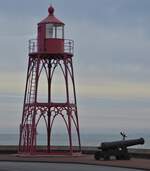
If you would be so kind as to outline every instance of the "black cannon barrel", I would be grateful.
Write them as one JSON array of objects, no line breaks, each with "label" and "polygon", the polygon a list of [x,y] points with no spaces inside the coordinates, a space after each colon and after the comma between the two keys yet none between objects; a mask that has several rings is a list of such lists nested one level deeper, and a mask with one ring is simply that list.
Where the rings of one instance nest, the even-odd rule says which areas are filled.
[{"label": "black cannon barrel", "polygon": [[118,148],[124,148],[135,145],[144,144],[144,142],[145,142],[143,138],[141,138],[137,139],[125,140],[120,141],[106,142],[101,143],[101,147],[99,147],[103,150],[113,149]]}]

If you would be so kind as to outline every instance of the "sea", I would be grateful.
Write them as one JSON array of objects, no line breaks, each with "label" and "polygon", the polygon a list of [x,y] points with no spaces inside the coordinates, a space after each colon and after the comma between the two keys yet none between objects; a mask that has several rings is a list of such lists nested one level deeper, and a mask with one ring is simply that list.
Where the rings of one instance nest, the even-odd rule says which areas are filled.
[{"label": "sea", "polygon": [[[90,133],[88,134],[81,134],[81,142],[82,146],[88,146],[99,147],[102,142],[106,142],[122,140],[122,139],[121,135],[117,134],[107,134],[109,133],[103,134]],[[0,134],[0,145],[18,145],[19,141],[19,134]],[[135,139],[143,137],[145,140],[145,144],[143,145],[137,145],[133,147],[135,148],[146,149],[150,149],[150,135],[147,133],[140,134],[136,133],[137,134],[133,133],[135,134],[131,134],[125,139]],[[54,134],[56,135],[52,135],[51,144],[54,145],[59,146],[59,145],[63,146],[68,145],[68,136],[67,138],[66,134]],[[46,135],[42,134],[39,133],[37,136],[37,145],[46,145]],[[73,145],[78,145],[77,136],[73,134]]]}]

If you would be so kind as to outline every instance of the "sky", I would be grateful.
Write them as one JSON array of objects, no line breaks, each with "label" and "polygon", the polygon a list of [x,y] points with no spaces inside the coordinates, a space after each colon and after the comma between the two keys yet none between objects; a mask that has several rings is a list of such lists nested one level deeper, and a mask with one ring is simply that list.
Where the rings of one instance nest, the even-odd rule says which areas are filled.
[{"label": "sky", "polygon": [[[75,0],[53,0],[53,5],[55,9],[55,15],[65,23],[65,37],[75,41],[75,54],[73,59],[76,83],[77,98],[81,132],[84,133],[93,133],[112,132],[118,134],[121,130],[128,133],[135,132],[143,133],[149,131],[150,113],[150,22],[150,0]],[[51,1],[49,0],[11,0],[0,0],[0,82],[0,133],[14,133],[18,132],[20,121],[21,123],[22,112],[28,57],[28,40],[32,38],[36,38],[37,23],[48,15],[47,9]]]}]

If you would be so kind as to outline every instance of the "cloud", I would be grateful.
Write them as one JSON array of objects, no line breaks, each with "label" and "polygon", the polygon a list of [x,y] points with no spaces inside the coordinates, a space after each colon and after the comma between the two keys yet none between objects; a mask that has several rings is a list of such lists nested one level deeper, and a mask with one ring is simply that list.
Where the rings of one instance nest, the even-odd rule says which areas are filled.
[{"label": "cloud", "polygon": [[92,83],[91,85],[90,83],[87,85],[79,85],[78,88],[78,92],[81,96],[96,97],[105,97],[122,98],[143,98],[150,97],[150,94],[149,85],[139,84],[132,84],[123,82],[118,83],[114,82],[116,83],[102,84],[104,83],[94,84]]},{"label": "cloud", "polygon": [[[136,27],[119,28],[115,28],[104,26],[90,22],[86,23],[81,23],[77,23],[71,24],[73,38],[75,38],[75,56],[74,60],[76,61],[77,69],[79,70],[78,74],[84,74],[84,79],[86,76],[89,78],[97,77],[103,80],[112,79],[118,81],[118,80],[136,82],[149,82],[148,76],[150,72],[148,63],[150,62],[149,57],[150,52],[149,47],[150,42],[144,29],[139,29]],[[69,39],[71,36],[69,34]]]}]

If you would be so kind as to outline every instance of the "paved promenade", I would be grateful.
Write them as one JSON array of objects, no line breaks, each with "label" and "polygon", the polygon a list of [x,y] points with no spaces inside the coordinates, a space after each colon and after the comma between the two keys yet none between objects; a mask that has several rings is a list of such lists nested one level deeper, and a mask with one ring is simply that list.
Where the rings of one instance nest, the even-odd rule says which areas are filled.
[{"label": "paved promenade", "polygon": [[141,170],[136,170],[124,168],[119,168],[103,166],[90,165],[72,164],[53,163],[35,163],[37,164],[30,162],[0,162],[0,171],[32,171],[36,170],[37,171],[48,171],[52,170],[57,171],[101,171],[99,170],[104,171],[143,171]]},{"label": "paved promenade", "polygon": [[15,161],[22,162],[35,162],[58,163],[64,163],[81,164],[87,164],[94,165],[109,166],[122,167],[129,168],[133,168],[145,170],[150,170],[150,160],[148,159],[134,159],[134,158],[130,160],[124,160],[116,161],[118,160],[106,161],[98,161],[94,160],[93,155],[83,155],[77,154],[73,156],[49,156],[51,155],[44,156],[40,155],[36,156],[28,156],[24,155],[20,156],[13,154],[9,154],[11,155],[0,155],[0,161],[12,161],[17,162]]}]

